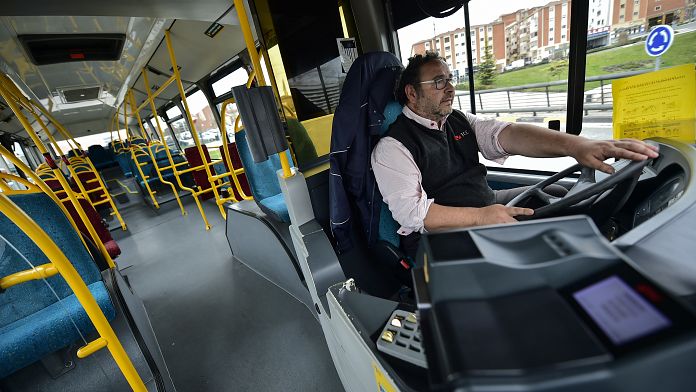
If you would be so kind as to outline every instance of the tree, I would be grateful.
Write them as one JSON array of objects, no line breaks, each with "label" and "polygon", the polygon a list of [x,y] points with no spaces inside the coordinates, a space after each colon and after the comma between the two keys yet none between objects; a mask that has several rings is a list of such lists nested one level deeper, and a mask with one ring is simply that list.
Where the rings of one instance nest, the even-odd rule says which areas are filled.
[{"label": "tree", "polygon": [[568,59],[563,60],[555,61],[550,64],[548,71],[548,73],[556,79],[560,81],[565,72],[567,75],[568,65]]},{"label": "tree", "polygon": [[496,75],[496,71],[495,60],[494,56],[488,44],[488,38],[486,35],[484,42],[485,49],[482,63],[479,65],[477,74],[480,85],[485,88],[490,88],[494,83]]}]

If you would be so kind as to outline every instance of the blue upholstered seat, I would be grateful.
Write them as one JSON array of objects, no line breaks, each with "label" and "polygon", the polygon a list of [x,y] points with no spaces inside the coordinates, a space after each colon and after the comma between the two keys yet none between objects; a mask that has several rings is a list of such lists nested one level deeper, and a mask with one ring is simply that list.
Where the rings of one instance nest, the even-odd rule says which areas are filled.
[{"label": "blue upholstered seat", "polygon": [[[389,242],[393,245],[398,248],[400,244],[400,239],[398,234],[399,224],[394,220],[386,203],[382,202],[380,213],[378,240]],[[380,135],[384,135],[390,126],[402,111],[402,105],[395,101],[390,101],[386,106],[383,113],[384,117],[384,120],[380,129]]]},{"label": "blue upholstered seat", "polygon": [[97,170],[113,166],[116,164],[114,156],[111,150],[107,149],[100,145],[93,145],[88,147],[88,155],[93,164]]},{"label": "blue upholstered seat", "polygon": [[[15,285],[0,293],[0,379],[40,359],[47,354],[68,345],[80,337],[71,320],[75,322],[83,335],[90,333],[94,328],[66,282],[59,274],[44,280],[37,280]],[[10,198],[41,226],[66,255],[89,288],[108,319],[115,317],[115,311],[96,265],[62,211],[46,194],[33,194],[14,195]],[[39,248],[4,215],[0,213],[0,233],[7,242],[0,239],[0,277],[31,268],[7,243],[12,244],[35,266],[48,263],[48,259]]]},{"label": "blue upholstered seat", "polygon": [[[271,216],[275,219],[284,222],[290,222],[288,210],[277,178],[276,171],[281,169],[280,159],[276,153],[264,162],[255,163],[251,155],[246,137],[245,129],[241,131],[235,134],[235,139],[238,151],[253,195],[260,208],[267,214]],[[288,157],[288,161],[292,164],[294,163],[289,150],[284,152]]]}]

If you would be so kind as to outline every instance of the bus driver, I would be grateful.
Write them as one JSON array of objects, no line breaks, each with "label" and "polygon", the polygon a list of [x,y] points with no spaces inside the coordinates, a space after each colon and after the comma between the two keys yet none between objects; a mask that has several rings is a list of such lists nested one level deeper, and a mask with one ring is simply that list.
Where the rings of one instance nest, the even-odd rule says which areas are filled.
[{"label": "bus driver", "polygon": [[657,148],[638,140],[630,139],[597,141],[532,125],[485,119],[451,108],[455,92],[449,67],[437,53],[430,52],[411,58],[400,79],[395,95],[404,109],[372,151],[371,162],[378,187],[395,220],[399,223],[402,247],[406,254],[414,257],[421,232],[441,229],[516,222],[515,215],[533,215],[533,209],[503,206],[526,188],[501,191],[493,191],[486,182],[486,168],[478,159],[479,151],[487,159],[502,163],[507,156],[516,154],[532,157],[550,157],[571,156],[585,166],[609,173],[614,169],[603,161],[609,158],[623,158],[638,160],[657,157]]}]

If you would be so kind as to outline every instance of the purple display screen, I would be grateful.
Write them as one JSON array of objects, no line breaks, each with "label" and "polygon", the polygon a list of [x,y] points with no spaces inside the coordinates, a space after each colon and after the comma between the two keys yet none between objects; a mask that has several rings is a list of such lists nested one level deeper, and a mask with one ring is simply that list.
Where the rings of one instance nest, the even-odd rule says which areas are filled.
[{"label": "purple display screen", "polygon": [[614,275],[573,293],[573,297],[599,327],[615,345],[620,345],[671,326],[672,322],[668,319],[651,304],[635,291],[620,278]]}]

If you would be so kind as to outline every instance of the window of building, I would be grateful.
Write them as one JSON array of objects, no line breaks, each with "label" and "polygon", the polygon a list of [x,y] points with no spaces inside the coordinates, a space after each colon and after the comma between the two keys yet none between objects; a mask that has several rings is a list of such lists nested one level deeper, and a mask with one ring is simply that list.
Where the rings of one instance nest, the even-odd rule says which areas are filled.
[{"label": "window of building", "polygon": [[653,10],[657,11],[661,10],[661,6],[655,6],[655,9]]},{"label": "window of building", "polygon": [[625,4],[621,4],[620,7],[621,9],[625,8]]},{"label": "window of building", "polygon": [[450,39],[449,37],[445,37],[444,40],[445,43],[447,43],[451,40]]}]

